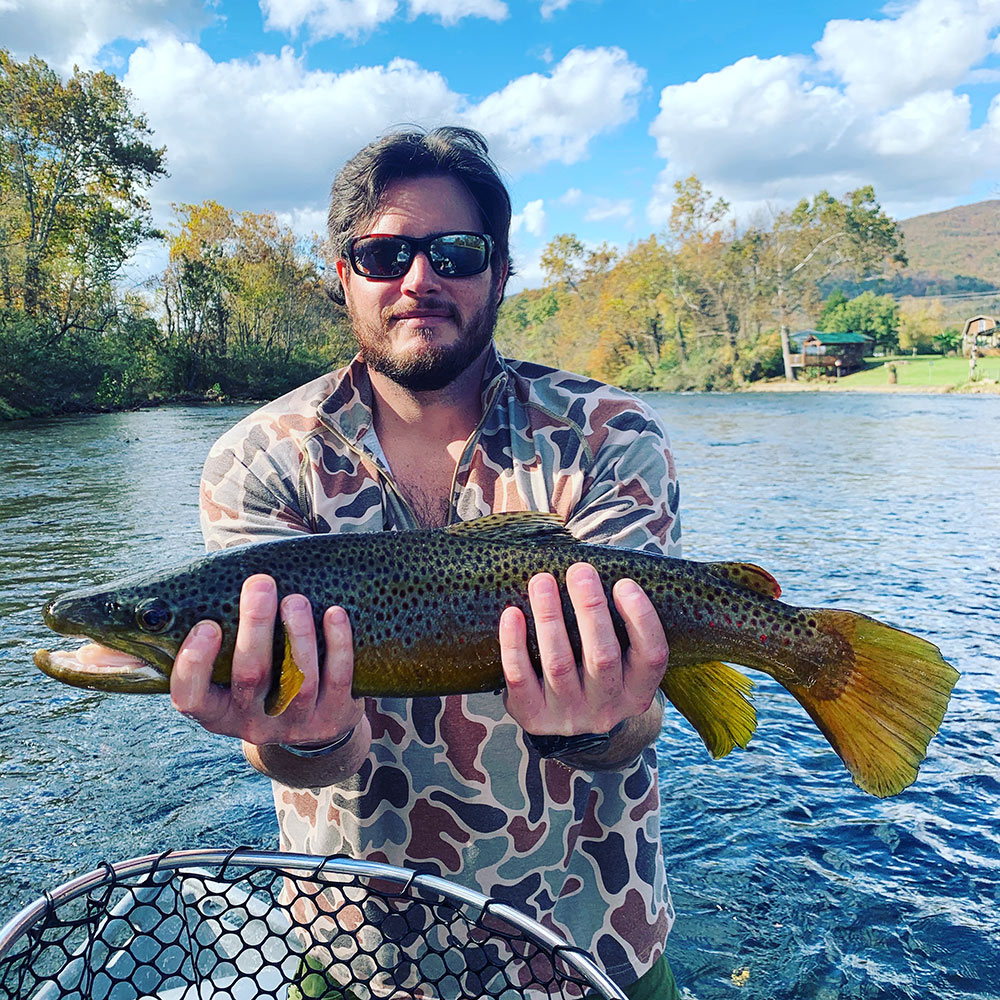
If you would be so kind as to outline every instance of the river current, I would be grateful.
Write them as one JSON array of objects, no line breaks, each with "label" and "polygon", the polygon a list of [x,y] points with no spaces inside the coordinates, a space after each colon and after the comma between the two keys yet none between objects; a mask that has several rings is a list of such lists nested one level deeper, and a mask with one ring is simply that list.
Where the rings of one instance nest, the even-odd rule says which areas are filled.
[{"label": "river current", "polygon": [[[670,431],[681,478],[686,557],[755,561],[777,575],[789,603],[859,610],[930,639],[961,672],[948,715],[915,784],[896,799],[880,800],[861,793],[798,704],[766,676],[755,674],[759,728],[748,750],[714,763],[681,717],[670,713],[660,739],[663,841],[678,918],[667,951],[686,996],[701,998],[955,1000],[1000,998],[1000,561],[1000,397],[806,394],[649,395]],[[202,551],[197,524],[197,479],[210,443],[248,408],[188,407],[0,425],[0,924],[46,889],[101,864],[170,848],[277,844],[269,784],[245,766],[235,742],[211,736],[172,710],[166,697],[127,697],[74,690],[46,679],[31,665],[32,650],[53,642],[38,612],[52,594],[140,569],[171,566]]]}]

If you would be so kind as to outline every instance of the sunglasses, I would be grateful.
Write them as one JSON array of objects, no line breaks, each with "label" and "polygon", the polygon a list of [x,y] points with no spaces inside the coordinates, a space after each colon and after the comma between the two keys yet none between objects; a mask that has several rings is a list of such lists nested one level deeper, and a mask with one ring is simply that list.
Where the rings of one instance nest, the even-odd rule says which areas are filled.
[{"label": "sunglasses", "polygon": [[352,238],[348,244],[348,256],[353,272],[370,279],[389,280],[401,277],[407,273],[417,253],[424,252],[436,274],[447,278],[471,276],[484,272],[489,265],[493,246],[491,237],[485,234],[472,232],[436,233],[421,239],[387,234],[373,234]]}]

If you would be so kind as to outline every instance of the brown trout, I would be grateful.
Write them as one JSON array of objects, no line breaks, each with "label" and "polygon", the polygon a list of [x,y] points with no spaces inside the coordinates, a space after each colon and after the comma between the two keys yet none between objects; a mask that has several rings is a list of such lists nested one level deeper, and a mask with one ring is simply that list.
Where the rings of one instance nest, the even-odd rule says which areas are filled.
[{"label": "brown trout", "polygon": [[[528,621],[529,649],[537,666],[538,658],[526,589],[531,575],[547,570],[561,580],[570,565],[583,560],[597,568],[608,595],[616,630],[624,648],[627,632],[609,597],[614,582],[625,577],[635,580],[654,601],[671,650],[661,690],[699,733],[714,757],[747,744],[756,726],[749,678],[726,663],[735,663],[771,675],[801,703],[863,789],[881,797],[895,794],[911,784],[943,717],[958,674],[931,643],[852,611],[798,608],[780,602],[778,582],[761,568],[743,563],[701,563],[577,541],[552,514],[497,514],[441,529],[398,532],[311,535],[265,542],[216,552],[175,570],[61,596],[44,608],[45,622],[56,632],[86,638],[145,661],[109,656],[106,663],[82,662],[75,653],[38,651],[34,662],[48,675],[75,686],[117,692],[167,692],[174,656],[194,623],[210,617],[222,626],[222,648],[214,664],[213,681],[229,682],[242,582],[251,574],[267,573],[276,579],[279,594],[302,593],[311,601],[317,624],[328,605],[344,606],[352,622],[355,650],[354,691],[357,696],[413,696],[496,691],[503,685],[497,634],[500,615],[508,605],[522,608]],[[301,678],[279,624],[274,639],[276,675],[267,706],[272,715],[283,711],[300,688]],[[570,602],[564,594],[567,627],[577,653],[580,645]]]}]

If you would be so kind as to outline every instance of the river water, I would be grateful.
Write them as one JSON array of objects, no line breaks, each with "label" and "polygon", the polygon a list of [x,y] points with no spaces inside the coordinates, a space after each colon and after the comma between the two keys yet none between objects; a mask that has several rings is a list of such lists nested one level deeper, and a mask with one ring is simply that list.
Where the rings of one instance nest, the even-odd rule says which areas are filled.
[{"label": "river water", "polygon": [[[689,998],[807,998],[1000,998],[1000,627],[1000,397],[808,394],[651,395],[670,431],[681,475],[686,554],[689,558],[754,560],[777,575],[790,604],[852,607],[935,641],[963,674],[917,783],[897,798],[881,801],[859,792],[799,705],[768,678],[756,674],[759,728],[749,749],[713,763],[684,721],[671,714],[660,737],[663,839],[678,917],[668,954]],[[129,697],[77,691],[44,678],[30,663],[33,649],[52,643],[38,610],[51,594],[141,568],[160,568],[200,553],[196,490],[201,463],[213,439],[248,410],[239,407],[183,408],[0,425],[0,840],[0,922],[55,884],[101,864],[170,848],[240,845],[274,848],[276,833],[268,783],[247,768],[234,742],[210,736],[172,710],[166,697]]]}]

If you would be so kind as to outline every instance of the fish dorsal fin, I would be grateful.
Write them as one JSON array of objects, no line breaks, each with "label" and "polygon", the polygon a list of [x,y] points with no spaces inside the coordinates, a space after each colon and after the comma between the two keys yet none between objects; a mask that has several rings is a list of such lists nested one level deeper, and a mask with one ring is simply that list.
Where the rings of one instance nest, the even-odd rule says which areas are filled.
[{"label": "fish dorsal fin", "polygon": [[545,512],[526,511],[493,514],[447,526],[445,530],[453,535],[485,542],[490,541],[511,544],[521,543],[576,544],[577,540],[565,527],[558,515]]},{"label": "fish dorsal fin", "polygon": [[776,579],[769,573],[758,566],[749,563],[731,562],[715,562],[702,564],[704,568],[717,576],[722,577],[735,585],[767,598],[777,599],[781,594],[781,588]]}]

